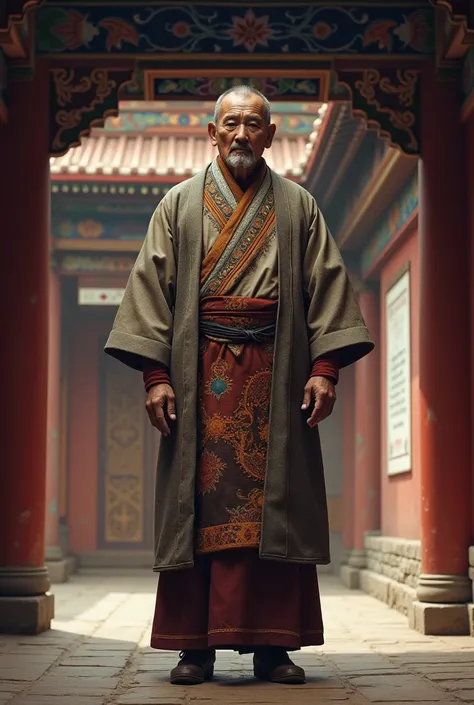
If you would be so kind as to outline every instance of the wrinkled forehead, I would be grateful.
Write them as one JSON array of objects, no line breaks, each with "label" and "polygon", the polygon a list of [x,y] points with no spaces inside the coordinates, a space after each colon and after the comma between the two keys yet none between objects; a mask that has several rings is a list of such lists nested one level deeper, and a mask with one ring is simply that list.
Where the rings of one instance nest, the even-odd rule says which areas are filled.
[{"label": "wrinkled forehead", "polygon": [[253,114],[261,116],[263,118],[266,112],[265,104],[260,97],[254,94],[231,93],[222,100],[221,113],[221,117],[229,113],[244,114]]}]

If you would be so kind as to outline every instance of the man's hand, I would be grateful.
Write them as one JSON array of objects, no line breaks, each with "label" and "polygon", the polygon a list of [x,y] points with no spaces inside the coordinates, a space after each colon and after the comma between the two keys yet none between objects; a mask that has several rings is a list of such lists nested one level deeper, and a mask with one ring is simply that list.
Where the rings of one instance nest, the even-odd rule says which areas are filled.
[{"label": "man's hand", "polygon": [[312,402],[314,402],[314,407],[310,417],[307,422],[310,428],[313,428],[320,423],[331,414],[336,400],[336,394],[334,385],[328,378],[321,376],[314,376],[309,379],[304,389],[304,397],[302,406],[302,410],[309,409]]},{"label": "man's hand", "polygon": [[146,404],[146,408],[151,424],[158,429],[163,436],[169,436],[171,431],[167,421],[167,416],[171,421],[176,421],[175,398],[174,391],[170,385],[166,384],[157,384],[149,389]]}]

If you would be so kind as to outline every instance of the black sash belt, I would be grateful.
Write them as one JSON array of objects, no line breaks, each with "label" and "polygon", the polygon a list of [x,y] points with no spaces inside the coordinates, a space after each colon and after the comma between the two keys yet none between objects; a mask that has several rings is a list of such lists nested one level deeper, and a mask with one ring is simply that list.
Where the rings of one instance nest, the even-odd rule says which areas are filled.
[{"label": "black sash belt", "polygon": [[210,321],[200,321],[200,331],[201,335],[211,338],[217,339],[225,342],[240,343],[253,342],[262,343],[275,336],[276,328],[276,323],[272,323],[264,326],[247,329],[229,326]]}]

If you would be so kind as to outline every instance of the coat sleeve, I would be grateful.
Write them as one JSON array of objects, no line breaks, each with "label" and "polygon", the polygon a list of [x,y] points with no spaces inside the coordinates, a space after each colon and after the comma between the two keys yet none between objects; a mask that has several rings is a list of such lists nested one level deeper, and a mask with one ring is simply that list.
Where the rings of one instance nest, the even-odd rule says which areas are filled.
[{"label": "coat sleeve", "polygon": [[165,197],[152,216],[144,242],[131,273],[111,331],[105,347],[105,352],[138,371],[142,369],[142,357],[148,358],[169,367],[173,332],[173,315],[176,281],[176,262],[170,197]]},{"label": "coat sleeve", "polygon": [[334,351],[338,351],[338,361],[341,368],[353,363],[370,352],[374,346],[364,321],[339,250],[327,227],[323,217],[315,202],[311,198],[309,230],[307,244],[303,264],[303,274],[305,293],[307,304],[307,324],[309,336],[311,358],[313,362],[320,357]]}]

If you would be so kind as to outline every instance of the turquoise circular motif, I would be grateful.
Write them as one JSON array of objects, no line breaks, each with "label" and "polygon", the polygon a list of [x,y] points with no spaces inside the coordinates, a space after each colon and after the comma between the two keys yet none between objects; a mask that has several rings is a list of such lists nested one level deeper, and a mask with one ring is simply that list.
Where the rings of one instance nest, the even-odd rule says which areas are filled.
[{"label": "turquoise circular motif", "polygon": [[215,396],[219,397],[227,391],[228,384],[225,380],[221,378],[217,378],[210,383],[210,387],[212,392]]}]

